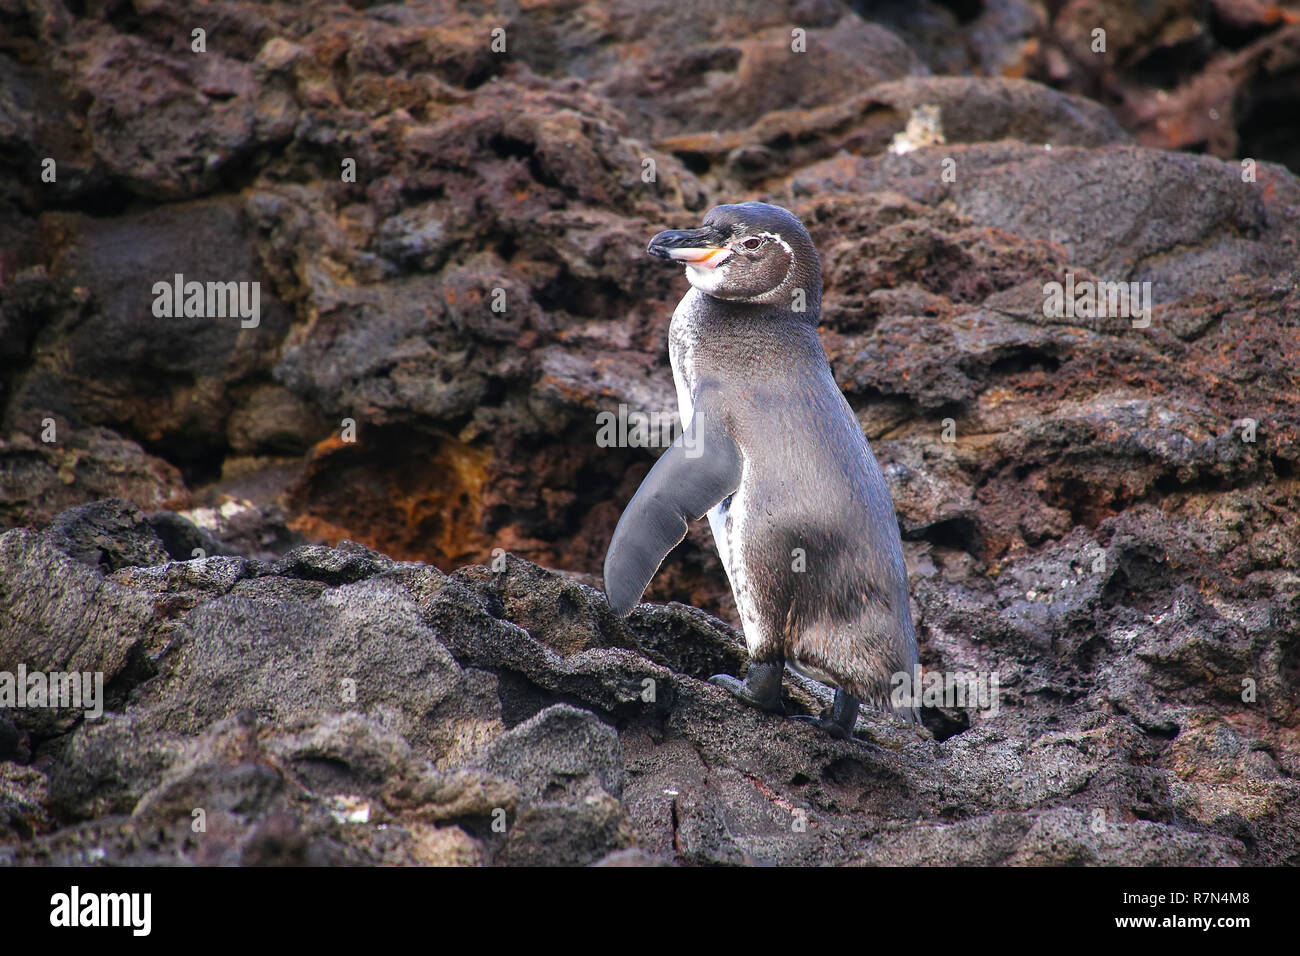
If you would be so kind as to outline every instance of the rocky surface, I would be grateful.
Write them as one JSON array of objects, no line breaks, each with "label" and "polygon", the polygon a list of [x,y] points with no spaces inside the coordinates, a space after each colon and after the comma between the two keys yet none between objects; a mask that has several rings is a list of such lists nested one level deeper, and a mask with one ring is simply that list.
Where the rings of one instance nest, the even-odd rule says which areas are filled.
[{"label": "rocky surface", "polygon": [[[1296,131],[1300,13],[1262,1],[1131,3],[676,3],[384,4],[88,3],[0,0],[0,529],[0,669],[102,670],[108,712],[0,710],[0,855],[26,861],[370,862],[1296,862],[1300,644],[1300,186]],[[807,222],[825,263],[823,335],[833,368],[885,468],[904,533],[926,668],[1000,675],[999,713],[928,708],[928,737],[871,716],[852,745],[734,707],[700,678],[742,666],[733,610],[702,524],[656,578],[646,604],[623,626],[592,589],[615,519],[657,452],[597,444],[597,414],[674,409],[664,330],[682,279],[642,254],[649,234],[694,223],[711,203],[747,198],[784,203]],[[202,281],[259,281],[260,319],[154,317],[152,284],[179,274]],[[1149,282],[1150,321],[1044,315],[1047,282]],[[815,688],[791,683],[792,707],[816,707]]]},{"label": "rocky surface", "polygon": [[[984,591],[925,581],[917,590],[931,660],[1002,675],[1002,703],[965,727],[966,711],[926,711],[933,733],[869,713],[849,743],[794,721],[745,709],[704,679],[721,669],[739,674],[743,645],[731,628],[687,606],[641,605],[625,623],[611,614],[598,591],[515,557],[448,575],[426,564],[397,562],[354,543],[296,548],[276,562],[225,556],[147,564],[166,544],[130,503],[111,499],[68,512],[43,533],[19,529],[0,536],[0,670],[102,670],[109,711],[97,721],[60,711],[14,709],[6,716],[0,797],[0,861],[22,864],[144,863],[731,864],[1295,863],[1300,794],[1293,734],[1295,593],[1286,602],[1203,594],[1185,576],[1175,540],[1188,532],[1151,511],[1108,525],[1099,543],[1078,532],[1004,568]],[[789,684],[790,712],[820,707],[811,685]],[[1258,682],[1257,702],[1243,707],[1239,682]]]}]

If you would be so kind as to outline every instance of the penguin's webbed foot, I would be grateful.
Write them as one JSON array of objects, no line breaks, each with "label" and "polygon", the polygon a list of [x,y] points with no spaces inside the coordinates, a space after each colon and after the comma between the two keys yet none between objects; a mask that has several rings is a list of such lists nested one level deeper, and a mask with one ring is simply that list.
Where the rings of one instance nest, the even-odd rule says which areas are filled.
[{"label": "penguin's webbed foot", "polygon": [[841,690],[836,690],[832,707],[821,715],[792,715],[792,719],[811,724],[822,729],[835,739],[852,739],[860,704],[857,699]]},{"label": "penguin's webbed foot", "polygon": [[709,683],[724,688],[744,703],[762,710],[783,715],[785,711],[781,696],[782,678],[784,670],[784,662],[763,663],[751,662],[744,682],[727,674],[718,674],[709,678]]},{"label": "penguin's webbed foot", "polygon": [[852,736],[852,732],[839,723],[828,717],[806,714],[790,715],[792,719],[820,728],[835,739],[847,739]]}]

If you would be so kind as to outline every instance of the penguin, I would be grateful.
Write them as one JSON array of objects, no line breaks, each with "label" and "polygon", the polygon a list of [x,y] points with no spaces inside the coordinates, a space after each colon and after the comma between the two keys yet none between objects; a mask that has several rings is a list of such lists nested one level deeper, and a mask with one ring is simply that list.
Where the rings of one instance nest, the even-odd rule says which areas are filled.
[{"label": "penguin", "polygon": [[822,287],[820,257],[798,217],[774,204],[747,202],[713,207],[697,229],[660,231],[648,244],[647,254],[683,265],[690,288],[677,306],[669,328],[669,354],[683,431],[652,467],[617,522],[604,562],[604,587],[610,607],[621,617],[630,613],[667,555],[685,536],[689,522],[706,515],[737,606],[750,660],[743,681],[722,673],[709,679],[746,704],[783,715],[781,692],[785,666],[834,689],[833,705],[820,716],[796,715],[840,739],[851,737],[861,703],[917,723],[915,708],[891,704],[891,685],[909,682],[917,671],[917,650],[899,528],[889,491],[858,421],[832,375],[818,331]]}]

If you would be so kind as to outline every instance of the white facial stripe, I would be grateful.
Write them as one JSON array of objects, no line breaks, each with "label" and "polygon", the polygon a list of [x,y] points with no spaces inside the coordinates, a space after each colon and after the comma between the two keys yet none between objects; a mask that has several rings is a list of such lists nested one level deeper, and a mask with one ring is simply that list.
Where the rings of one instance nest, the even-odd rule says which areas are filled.
[{"label": "white facial stripe", "polygon": [[785,240],[776,234],[766,232],[757,234],[759,237],[768,239],[776,242],[781,245],[784,250],[793,258],[793,250]]}]

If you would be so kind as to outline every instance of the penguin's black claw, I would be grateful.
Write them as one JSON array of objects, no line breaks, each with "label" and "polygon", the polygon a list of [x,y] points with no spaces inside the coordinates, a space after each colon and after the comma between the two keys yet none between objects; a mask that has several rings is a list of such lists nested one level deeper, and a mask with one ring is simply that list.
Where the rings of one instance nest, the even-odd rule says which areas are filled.
[{"label": "penguin's black claw", "polygon": [[836,739],[852,739],[859,708],[858,700],[845,692],[837,688],[832,706],[820,716],[808,715],[793,715],[793,719],[809,723],[819,727]]},{"label": "penguin's black claw", "polygon": [[800,714],[791,715],[791,719],[807,723],[820,728],[836,739],[851,739],[852,731],[841,724],[832,719],[814,715]]},{"label": "penguin's black claw", "polygon": [[776,671],[776,680],[772,682],[770,670],[760,665],[751,665],[747,678],[743,682],[728,674],[718,674],[709,678],[709,682],[726,690],[746,704],[768,712],[784,715],[785,711],[780,694],[780,669]]}]

